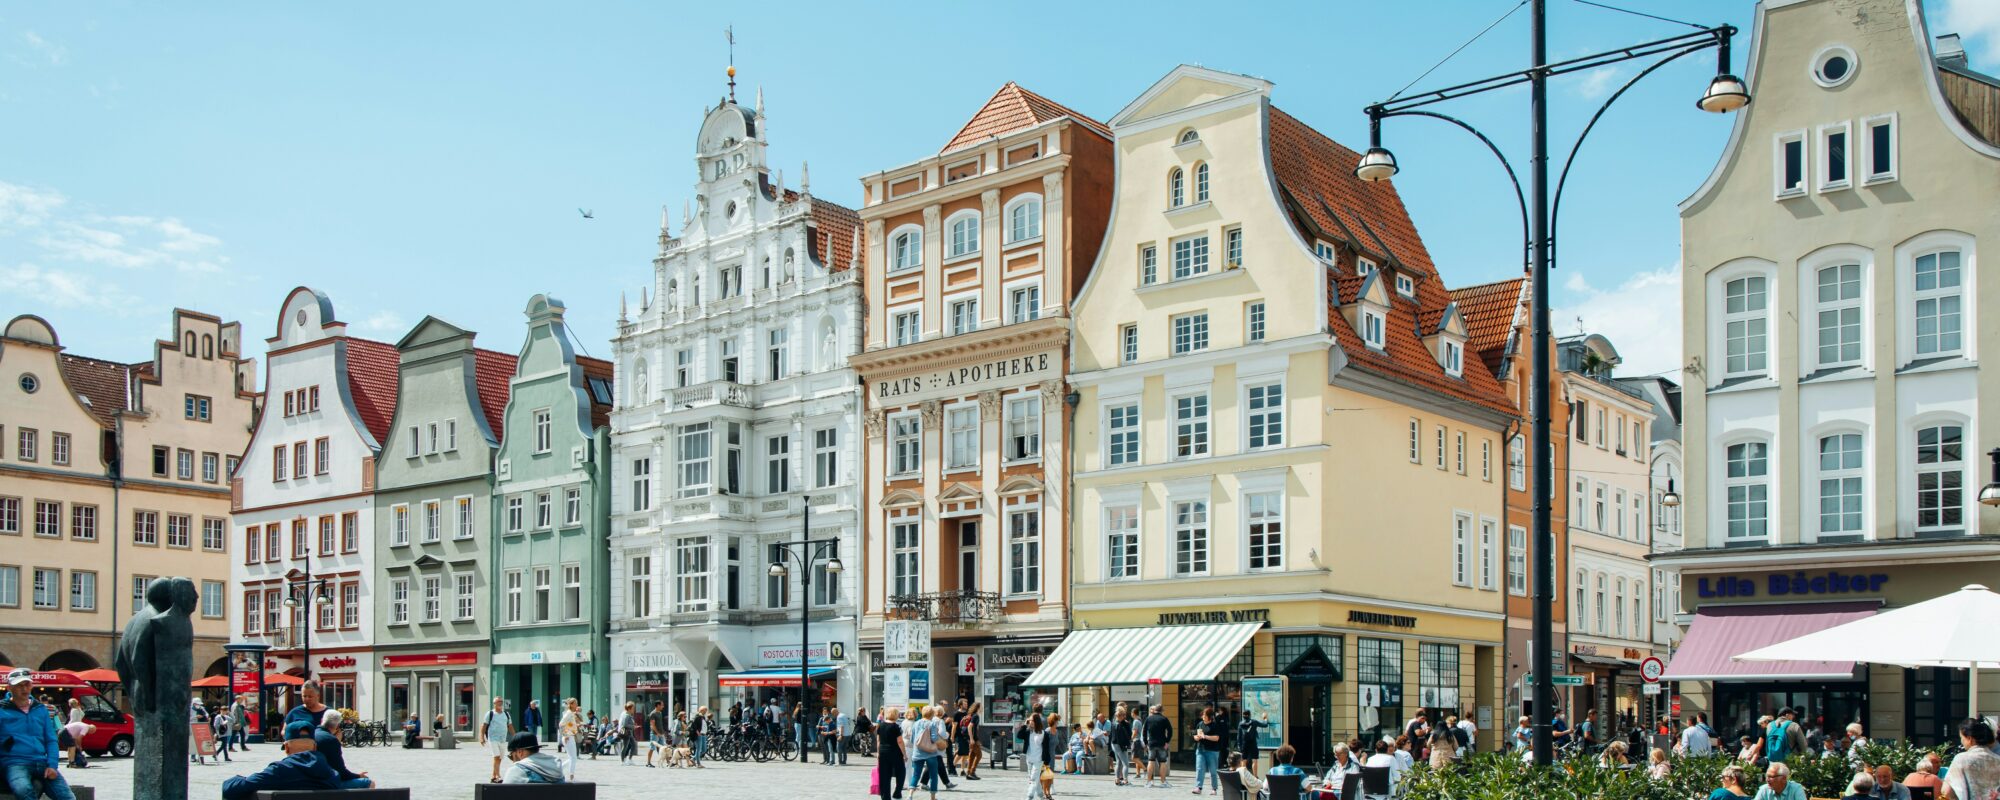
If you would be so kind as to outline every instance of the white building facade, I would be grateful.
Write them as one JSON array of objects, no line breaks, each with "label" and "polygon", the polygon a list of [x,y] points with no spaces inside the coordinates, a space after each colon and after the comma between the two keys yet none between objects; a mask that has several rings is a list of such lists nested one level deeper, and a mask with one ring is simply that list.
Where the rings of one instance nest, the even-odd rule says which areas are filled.
[{"label": "white building facade", "polygon": [[231,573],[238,606],[236,639],[268,643],[267,672],[306,673],[322,682],[326,703],[339,708],[372,709],[379,670],[372,653],[373,599],[374,464],[396,403],[398,354],[393,346],[349,337],[328,296],[301,286],[286,297],[274,336],[267,340],[267,403],[232,483],[235,505],[232,516],[238,550]]},{"label": "white building facade", "polygon": [[[859,220],[853,211],[812,197],[802,168],[799,191],[789,191],[765,160],[766,134],[761,97],[753,110],[728,99],[706,113],[696,147],[699,178],[676,237],[664,217],[652,284],[613,342],[619,400],[612,418],[611,647],[612,700],[689,709],[796,695],[801,655],[812,669],[809,708],[825,703],[852,704],[860,675],[853,665],[860,532],[858,527],[861,390],[846,359],[858,350],[862,303],[858,272]],[[781,548],[804,537],[836,540],[837,547],[795,546],[800,555],[813,556],[810,641],[801,643],[801,569]],[[784,576],[769,575],[773,563],[788,565]],[[833,555],[848,569],[828,570]]]}]

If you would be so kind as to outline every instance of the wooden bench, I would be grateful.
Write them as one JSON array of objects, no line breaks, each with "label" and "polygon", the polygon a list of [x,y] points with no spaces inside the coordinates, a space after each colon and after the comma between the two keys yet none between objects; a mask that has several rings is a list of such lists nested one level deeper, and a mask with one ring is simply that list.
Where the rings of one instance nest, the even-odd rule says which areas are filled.
[{"label": "wooden bench", "polygon": [[[95,800],[94,787],[70,784],[71,790],[77,800]],[[0,800],[17,800],[14,796],[3,783],[0,783]]]},{"label": "wooden bench", "polygon": [[570,782],[560,784],[538,783],[526,783],[506,784],[482,783],[474,784],[473,800],[596,800],[595,784],[588,782]]},{"label": "wooden bench", "polygon": [[311,790],[290,790],[260,791],[256,793],[256,800],[410,800],[410,790],[406,787],[401,788],[391,788]]}]

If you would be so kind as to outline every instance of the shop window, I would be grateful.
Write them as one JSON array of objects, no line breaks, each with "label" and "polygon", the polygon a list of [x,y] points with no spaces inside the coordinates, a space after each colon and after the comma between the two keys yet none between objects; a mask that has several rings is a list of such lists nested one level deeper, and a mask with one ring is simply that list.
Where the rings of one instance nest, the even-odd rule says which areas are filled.
[{"label": "shop window", "polygon": [[1357,684],[1359,716],[1357,729],[1365,747],[1381,737],[1395,738],[1403,724],[1402,695],[1402,642],[1398,640],[1357,638]]},{"label": "shop window", "polygon": [[1459,688],[1461,675],[1459,668],[1460,650],[1457,644],[1420,643],[1419,706],[1429,711],[1429,718],[1437,721],[1460,711]]}]

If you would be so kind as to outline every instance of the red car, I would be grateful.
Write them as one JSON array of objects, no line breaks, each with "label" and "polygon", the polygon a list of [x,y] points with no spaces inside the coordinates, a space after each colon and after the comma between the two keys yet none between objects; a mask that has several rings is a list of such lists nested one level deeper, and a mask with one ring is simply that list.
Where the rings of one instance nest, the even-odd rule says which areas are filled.
[{"label": "red car", "polygon": [[82,739],[83,751],[99,757],[107,753],[120,757],[129,757],[134,751],[134,722],[132,717],[111,705],[95,687],[69,673],[37,671],[33,673],[34,694],[53,709],[59,722],[68,721],[69,701],[73,698],[80,702],[86,724],[94,726],[94,730]]}]

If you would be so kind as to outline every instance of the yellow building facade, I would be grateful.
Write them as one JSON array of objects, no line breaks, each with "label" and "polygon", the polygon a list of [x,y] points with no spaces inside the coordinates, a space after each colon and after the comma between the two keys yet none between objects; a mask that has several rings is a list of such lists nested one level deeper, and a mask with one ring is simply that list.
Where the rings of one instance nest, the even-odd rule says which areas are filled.
[{"label": "yellow building facade", "polygon": [[1052,654],[1043,690],[1068,689],[1071,714],[1109,709],[1114,701],[1162,703],[1182,736],[1206,705],[1242,714],[1245,676],[1283,676],[1287,682],[1275,732],[1300,751],[1301,762],[1324,763],[1333,743],[1395,735],[1423,708],[1431,719],[1471,715],[1488,747],[1501,709],[1500,657],[1504,639],[1504,437],[1512,407],[1491,374],[1466,356],[1466,329],[1392,186],[1353,179],[1355,154],[1271,105],[1266,81],[1183,65],[1112,118],[1119,169],[1111,223],[1094,269],[1076,304],[1071,383],[1076,387],[1073,612],[1076,630],[1147,629],[1164,640],[1192,635],[1176,628],[1261,623],[1216,675],[1178,682],[1090,666],[1087,635],[1072,652]]}]

